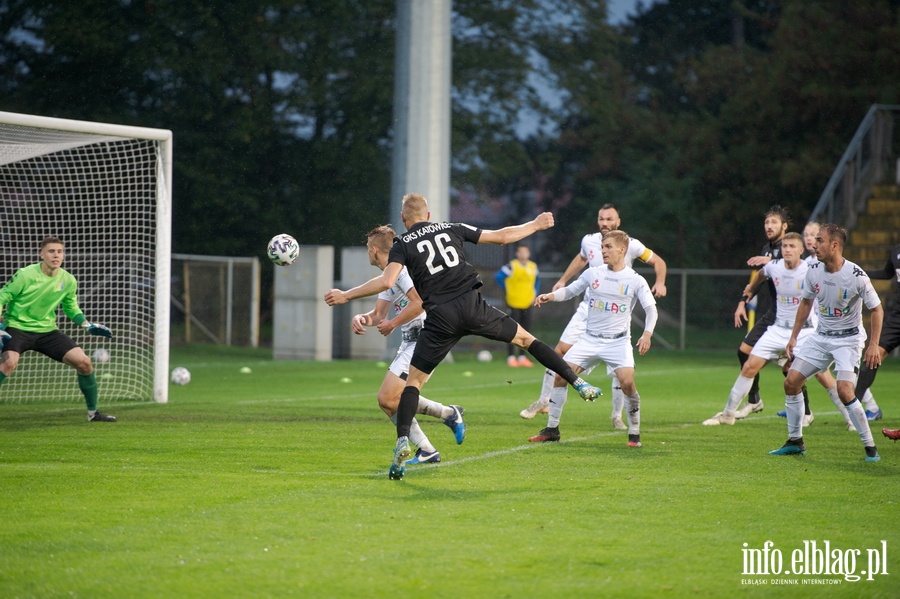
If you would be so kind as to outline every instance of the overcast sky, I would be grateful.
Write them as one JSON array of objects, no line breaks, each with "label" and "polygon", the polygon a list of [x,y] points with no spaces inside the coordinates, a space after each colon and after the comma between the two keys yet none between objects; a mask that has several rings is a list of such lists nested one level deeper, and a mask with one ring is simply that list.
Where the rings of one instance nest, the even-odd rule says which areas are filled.
[{"label": "overcast sky", "polygon": [[[610,23],[619,23],[625,20],[627,16],[635,14],[637,5],[640,0],[607,0],[609,19]],[[643,6],[649,6],[658,0],[642,0]]]}]

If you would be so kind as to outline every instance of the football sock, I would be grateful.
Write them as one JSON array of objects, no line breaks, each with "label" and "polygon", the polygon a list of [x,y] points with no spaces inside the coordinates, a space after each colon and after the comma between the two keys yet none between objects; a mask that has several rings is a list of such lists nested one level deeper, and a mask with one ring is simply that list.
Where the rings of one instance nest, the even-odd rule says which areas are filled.
[{"label": "football sock", "polygon": [[748,403],[759,403],[761,400],[759,394],[759,374],[756,374],[753,379],[753,383],[748,393]]},{"label": "football sock", "polygon": [[743,352],[739,349],[737,351],[737,355],[741,369],[743,369],[743,367],[746,362],[749,358],[749,355]]},{"label": "football sock", "polygon": [[747,394],[754,380],[739,374],[730,392],[725,408],[724,413],[733,415],[736,411],[742,400]]},{"label": "football sock", "polygon": [[542,385],[539,399],[545,403],[550,396],[556,376],[555,372],[551,370],[546,370],[542,381]]},{"label": "football sock", "polygon": [[803,396],[804,404],[804,415],[810,415],[811,413],[809,406],[809,400],[807,386],[803,385],[801,392]]},{"label": "football sock", "polygon": [[0,385],[2,385],[5,380],[7,377],[8,376],[1,372],[0,373]]},{"label": "football sock", "polygon": [[866,389],[865,394],[862,396],[861,400],[864,406],[864,409],[874,413],[879,411],[879,407],[872,394],[870,389]]},{"label": "football sock", "polygon": [[640,434],[640,395],[636,390],[634,395],[625,397],[627,404],[628,434]]},{"label": "football sock", "polygon": [[[436,451],[419,425],[417,420],[414,419],[410,426],[410,433],[408,437],[409,441],[425,452],[431,452]],[[396,426],[398,420],[396,413],[389,418],[394,425]]]},{"label": "football sock", "polygon": [[562,387],[554,387],[551,393],[550,398],[548,420],[547,426],[551,428],[559,427],[559,425],[563,408],[567,400],[568,387],[564,386]]},{"label": "football sock", "polygon": [[857,431],[864,446],[874,446],[874,442],[869,424],[865,414],[864,408],[858,399],[854,398],[852,402],[846,405],[849,416]]},{"label": "football sock", "polygon": [[414,418],[410,426],[409,441],[425,452],[433,452],[435,449],[421,428],[417,420]]},{"label": "football sock", "polygon": [[869,388],[873,383],[877,374],[877,369],[872,369],[863,361],[860,368],[856,384],[855,391],[856,397],[865,399],[866,394]]},{"label": "football sock", "polygon": [[98,387],[94,373],[89,374],[87,375],[77,374],[78,385],[85,398],[88,411],[96,411],[98,402]]},{"label": "football sock", "polygon": [[786,416],[787,420],[788,434],[790,439],[802,438],[803,397],[801,393],[796,395],[786,395],[785,400]]},{"label": "football sock", "polygon": [[846,422],[852,422],[850,419],[847,408],[840,399],[837,391],[837,387],[835,386],[826,390],[831,400],[838,409],[844,418]]},{"label": "football sock", "polygon": [[406,386],[401,394],[397,412],[397,437],[409,436],[411,423],[415,416],[416,411],[420,394],[419,389],[413,386]]},{"label": "football sock", "polygon": [[417,414],[423,414],[442,419],[451,416],[453,410],[439,403],[421,396],[419,396],[417,407]]},{"label": "football sock", "polygon": [[625,406],[626,397],[623,392],[619,380],[614,374],[612,380],[612,390],[611,394],[612,410],[612,417],[621,416],[623,410]]},{"label": "football sock", "polygon": [[568,364],[549,346],[538,339],[535,339],[528,348],[528,352],[534,356],[537,361],[547,368],[558,374],[570,384],[575,385],[579,380],[577,376]]}]

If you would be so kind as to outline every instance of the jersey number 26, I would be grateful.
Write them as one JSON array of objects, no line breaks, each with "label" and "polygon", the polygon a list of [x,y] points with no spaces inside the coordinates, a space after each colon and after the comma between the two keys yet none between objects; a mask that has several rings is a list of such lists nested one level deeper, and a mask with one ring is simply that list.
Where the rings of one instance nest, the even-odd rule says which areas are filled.
[{"label": "jersey number 26", "polygon": [[[420,253],[427,253],[426,265],[431,275],[436,274],[444,269],[444,265],[440,264],[435,265],[434,261],[438,252],[442,256],[444,264],[449,267],[456,266],[460,261],[459,255],[452,245],[444,245],[450,242],[450,236],[445,233],[440,233],[434,237],[434,244],[429,238],[421,241],[415,246]],[[437,253],[435,250],[435,245],[437,248]]]}]

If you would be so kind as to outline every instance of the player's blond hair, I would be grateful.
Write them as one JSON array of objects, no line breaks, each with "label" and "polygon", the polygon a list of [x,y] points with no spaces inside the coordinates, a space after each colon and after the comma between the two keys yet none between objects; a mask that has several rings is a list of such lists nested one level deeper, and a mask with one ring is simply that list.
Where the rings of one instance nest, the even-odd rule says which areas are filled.
[{"label": "player's blond hair", "polygon": [[404,196],[402,200],[402,212],[408,219],[419,220],[426,220],[428,213],[428,204],[426,199],[423,195],[416,193],[409,193]]},{"label": "player's blond hair", "polygon": [[396,232],[388,225],[382,225],[374,228],[366,234],[367,240],[371,241],[373,246],[384,251],[389,251],[393,244],[393,241],[396,236]]},{"label": "player's blond hair", "polygon": [[629,243],[629,238],[628,234],[621,230],[613,230],[609,231],[603,235],[603,241],[608,239],[618,246],[623,247],[627,247]]},{"label": "player's blond hair", "polygon": [[801,234],[796,232],[790,232],[786,234],[782,240],[782,244],[785,241],[792,240],[796,241],[800,244],[801,248],[804,246],[804,242],[803,238]]}]

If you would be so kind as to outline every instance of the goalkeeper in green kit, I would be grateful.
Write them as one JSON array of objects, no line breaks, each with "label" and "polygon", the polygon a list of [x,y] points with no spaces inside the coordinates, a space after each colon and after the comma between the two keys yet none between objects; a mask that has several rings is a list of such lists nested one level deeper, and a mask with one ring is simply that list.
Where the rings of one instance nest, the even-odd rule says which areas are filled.
[{"label": "goalkeeper in green kit", "polygon": [[42,239],[40,251],[41,262],[19,269],[0,290],[0,341],[2,345],[0,356],[0,386],[16,368],[22,353],[33,350],[72,367],[77,371],[78,384],[87,404],[88,420],[92,422],[115,422],[116,418],[97,410],[98,388],[91,360],[77,343],[57,328],[57,308],[61,305],[66,316],[93,335],[112,337],[109,327],[88,322],[78,306],[76,278],[61,267],[65,254],[64,245],[60,238],[49,236]]}]

